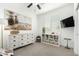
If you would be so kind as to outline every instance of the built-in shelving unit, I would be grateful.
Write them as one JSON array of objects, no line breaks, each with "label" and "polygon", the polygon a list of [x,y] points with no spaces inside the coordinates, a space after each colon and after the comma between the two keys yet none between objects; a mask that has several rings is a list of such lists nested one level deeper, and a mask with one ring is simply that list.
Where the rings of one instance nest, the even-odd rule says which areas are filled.
[{"label": "built-in shelving unit", "polygon": [[56,46],[59,46],[59,41],[58,43],[59,36],[55,34],[42,34],[42,42],[45,43]]}]

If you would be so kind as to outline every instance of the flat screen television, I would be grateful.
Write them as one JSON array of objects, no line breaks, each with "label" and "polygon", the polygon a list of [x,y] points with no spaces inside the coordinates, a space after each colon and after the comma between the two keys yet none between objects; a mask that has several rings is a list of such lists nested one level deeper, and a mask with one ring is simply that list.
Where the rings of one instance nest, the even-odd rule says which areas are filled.
[{"label": "flat screen television", "polygon": [[69,27],[74,27],[74,21],[73,16],[66,18],[62,20],[61,21],[61,26],[62,28]]}]

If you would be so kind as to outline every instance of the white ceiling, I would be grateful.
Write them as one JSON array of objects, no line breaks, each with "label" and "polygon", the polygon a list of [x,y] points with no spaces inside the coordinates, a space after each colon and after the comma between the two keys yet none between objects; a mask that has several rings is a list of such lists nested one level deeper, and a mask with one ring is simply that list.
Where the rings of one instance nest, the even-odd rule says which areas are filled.
[{"label": "white ceiling", "polygon": [[53,10],[62,6],[64,6],[68,4],[69,3],[46,3],[42,5],[41,4],[41,8],[43,9],[39,10],[36,8],[36,14],[41,14],[47,12],[51,10]]},{"label": "white ceiling", "polygon": [[[33,4],[30,8],[31,10],[32,8],[37,15],[40,14],[47,12],[51,10],[54,10],[58,8],[63,7],[66,5],[69,5],[73,3],[38,3],[41,7],[42,9],[39,10],[35,5],[35,3],[33,3]],[[27,7],[29,4],[31,3],[27,3]]]}]

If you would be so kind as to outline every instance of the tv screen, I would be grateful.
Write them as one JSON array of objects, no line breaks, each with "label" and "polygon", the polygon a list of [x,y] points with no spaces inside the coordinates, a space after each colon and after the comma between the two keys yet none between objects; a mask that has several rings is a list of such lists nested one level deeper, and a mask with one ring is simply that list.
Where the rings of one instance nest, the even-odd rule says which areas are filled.
[{"label": "tv screen", "polygon": [[74,20],[72,15],[71,17],[69,17],[63,20],[61,20],[61,27],[74,27]]}]

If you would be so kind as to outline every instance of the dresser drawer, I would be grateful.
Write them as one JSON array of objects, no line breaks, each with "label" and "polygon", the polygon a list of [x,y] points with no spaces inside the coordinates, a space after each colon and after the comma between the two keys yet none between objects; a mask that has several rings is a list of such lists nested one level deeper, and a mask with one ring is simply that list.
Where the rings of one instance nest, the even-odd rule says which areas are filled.
[{"label": "dresser drawer", "polygon": [[31,33],[27,33],[23,34],[13,35],[9,35],[8,45],[6,46],[13,48],[13,49],[27,45],[31,43],[35,42],[35,35]]},{"label": "dresser drawer", "polygon": [[10,44],[10,48],[13,48],[14,49],[19,47],[19,45],[14,43],[12,44]]},{"label": "dresser drawer", "polygon": [[26,44],[23,42],[22,42],[18,45],[23,46]]}]

